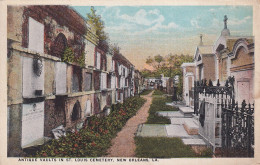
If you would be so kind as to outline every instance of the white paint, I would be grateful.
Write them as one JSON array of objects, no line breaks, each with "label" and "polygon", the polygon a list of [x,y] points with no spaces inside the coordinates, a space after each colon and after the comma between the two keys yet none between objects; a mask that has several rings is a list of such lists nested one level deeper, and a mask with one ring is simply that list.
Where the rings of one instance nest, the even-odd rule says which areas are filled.
[{"label": "white paint", "polygon": [[116,88],[116,77],[115,76],[111,76],[111,88],[114,89]]},{"label": "white paint", "polygon": [[100,85],[101,91],[103,89],[107,89],[107,74],[105,73],[101,73],[101,84],[100,82],[101,87]]},{"label": "white paint", "polygon": [[40,76],[39,77],[34,73],[33,68],[33,58],[23,57],[23,97],[26,98],[32,98],[36,97],[35,94],[35,90],[42,90],[42,94],[44,94],[44,61],[42,61],[43,66],[42,68],[42,72]]},{"label": "white paint", "polygon": [[125,87],[125,78],[121,77],[120,80],[120,88],[123,87]]},{"label": "white paint", "polygon": [[29,17],[29,38],[28,47],[29,49],[40,53],[44,53],[44,25],[40,23],[33,19],[34,18]]},{"label": "white paint", "polygon": [[29,144],[44,137],[44,102],[39,102],[41,103],[23,104],[22,109],[22,132],[21,147],[25,147],[24,146]]},{"label": "white paint", "polygon": [[85,107],[85,116],[90,116],[91,114],[91,101],[89,100],[87,100]]},{"label": "white paint", "polygon": [[101,109],[102,111],[107,104],[107,95],[105,94],[106,95],[101,95]]},{"label": "white paint", "polygon": [[200,145],[201,147],[201,145],[205,146],[207,144],[201,139],[182,139],[183,143],[186,145]]},{"label": "white paint", "polygon": [[123,96],[123,92],[120,93],[120,99],[122,103],[124,99]]},{"label": "white paint", "polygon": [[56,90],[56,94],[65,94],[66,92],[66,85],[67,79],[66,81],[67,73],[66,75],[67,65],[65,63],[61,62],[56,62],[55,65],[55,78]]},{"label": "white paint", "polygon": [[118,74],[121,75],[122,75],[122,65],[119,64],[118,67]]},{"label": "white paint", "polygon": [[95,49],[95,45],[89,41],[87,40],[85,40],[86,45],[85,48],[85,62],[86,66],[94,66],[94,61]]},{"label": "white paint", "polygon": [[100,66],[101,56],[99,52],[97,52],[96,57],[96,68],[98,69],[102,69],[100,68],[101,64]]},{"label": "white paint", "polygon": [[109,71],[113,71],[113,66],[112,55],[109,53],[107,53],[107,70]]}]

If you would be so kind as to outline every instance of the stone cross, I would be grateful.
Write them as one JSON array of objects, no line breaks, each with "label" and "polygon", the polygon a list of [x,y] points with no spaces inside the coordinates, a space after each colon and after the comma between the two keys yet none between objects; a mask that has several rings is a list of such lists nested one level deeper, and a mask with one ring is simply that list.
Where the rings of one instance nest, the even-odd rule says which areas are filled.
[{"label": "stone cross", "polygon": [[224,17],[224,21],[223,19],[224,23],[224,29],[227,29],[227,21],[228,19],[226,15]]},{"label": "stone cross", "polygon": [[201,33],[200,35],[200,45],[203,45],[202,37],[203,37]]}]

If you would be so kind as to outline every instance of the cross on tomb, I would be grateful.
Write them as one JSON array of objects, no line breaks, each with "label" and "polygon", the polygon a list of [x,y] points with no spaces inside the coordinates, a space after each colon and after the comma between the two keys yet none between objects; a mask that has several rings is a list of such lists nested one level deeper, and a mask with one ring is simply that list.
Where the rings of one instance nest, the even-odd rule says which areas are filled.
[{"label": "cross on tomb", "polygon": [[226,15],[224,17],[224,21],[223,19],[224,23],[224,29],[227,29],[227,21],[228,19]]}]

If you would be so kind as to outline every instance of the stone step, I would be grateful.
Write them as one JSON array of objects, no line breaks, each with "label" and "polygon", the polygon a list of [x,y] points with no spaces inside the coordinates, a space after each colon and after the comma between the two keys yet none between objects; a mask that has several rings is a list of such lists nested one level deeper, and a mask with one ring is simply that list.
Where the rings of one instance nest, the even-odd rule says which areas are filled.
[{"label": "stone step", "polygon": [[191,139],[183,138],[182,140],[185,145],[190,145],[190,146],[194,145],[201,146],[206,146],[206,144],[204,140],[202,139]]},{"label": "stone step", "polygon": [[180,112],[186,117],[192,117],[194,112],[194,111],[195,110],[190,107],[182,106],[180,107],[179,108]]},{"label": "stone step", "polygon": [[183,125],[184,123],[184,121],[186,118],[177,117],[179,118],[175,117],[172,117],[174,118],[170,118],[171,124],[179,125]]},{"label": "stone step", "polygon": [[182,102],[178,101],[177,102],[173,101],[174,102],[167,103],[165,104],[169,106],[180,107],[184,106],[186,105]]},{"label": "stone step", "polygon": [[191,135],[188,135],[183,126],[181,125],[166,125],[167,138],[168,137],[174,137],[187,138],[191,138]]},{"label": "stone step", "polygon": [[206,149],[207,149],[207,146],[203,139],[197,138],[199,139],[182,139],[182,142],[186,145],[192,146],[191,147],[194,151],[195,153],[199,154]]},{"label": "stone step", "polygon": [[156,113],[160,116],[162,116],[170,118],[174,118],[174,117],[178,118],[182,118],[185,116],[179,111],[160,111]]},{"label": "stone step", "polygon": [[198,134],[199,126],[196,121],[197,120],[195,120],[192,118],[188,118],[184,121],[184,125],[183,123],[184,128],[187,132],[189,135],[196,135]]},{"label": "stone step", "polygon": [[166,137],[167,135],[166,131],[165,126],[164,124],[140,124],[138,127],[136,134],[136,136],[147,137]]}]

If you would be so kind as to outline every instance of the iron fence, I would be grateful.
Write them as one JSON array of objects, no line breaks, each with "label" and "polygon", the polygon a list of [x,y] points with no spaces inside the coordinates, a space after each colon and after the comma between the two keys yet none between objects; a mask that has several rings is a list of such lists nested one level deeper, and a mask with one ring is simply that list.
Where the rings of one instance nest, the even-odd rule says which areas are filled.
[{"label": "iron fence", "polygon": [[225,156],[230,157],[228,156],[235,157],[240,156],[253,157],[254,155],[254,104],[246,104],[245,99],[242,103],[240,108],[239,103],[235,103],[234,99],[233,99],[228,102],[226,100],[222,105],[222,116],[221,114],[222,122],[222,128],[221,132],[222,136],[222,146],[223,156]]},{"label": "iron fence", "polygon": [[224,94],[226,97],[228,96],[232,98],[233,98],[234,88],[234,81],[235,81],[234,77],[229,77],[226,81],[225,86],[220,86],[219,80],[218,80],[216,85],[214,86],[212,81],[210,80],[209,80],[208,84],[206,79],[199,81],[194,81],[194,114],[198,115],[199,111],[199,95],[201,94],[208,95],[212,95],[215,99],[216,97],[221,98],[223,98]]}]

